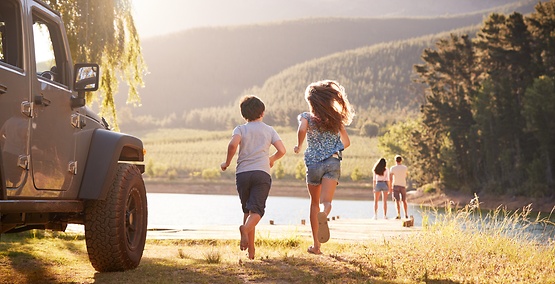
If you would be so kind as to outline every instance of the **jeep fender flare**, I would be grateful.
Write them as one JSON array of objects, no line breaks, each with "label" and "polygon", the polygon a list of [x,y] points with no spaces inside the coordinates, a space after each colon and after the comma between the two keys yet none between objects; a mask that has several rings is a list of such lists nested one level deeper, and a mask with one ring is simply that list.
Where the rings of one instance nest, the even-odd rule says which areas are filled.
[{"label": "jeep fender flare", "polygon": [[[143,145],[141,140],[133,136],[107,130],[103,129],[95,129],[92,136],[79,194],[79,199],[96,200],[104,200],[106,197],[117,171],[118,162],[143,162],[144,158]],[[144,166],[139,166],[141,172],[144,172]]]}]

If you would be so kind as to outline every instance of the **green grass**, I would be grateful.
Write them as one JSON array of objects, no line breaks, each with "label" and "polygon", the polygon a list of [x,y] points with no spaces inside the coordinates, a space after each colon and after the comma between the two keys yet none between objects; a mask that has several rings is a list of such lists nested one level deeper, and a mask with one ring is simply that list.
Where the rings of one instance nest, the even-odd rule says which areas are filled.
[{"label": "green grass", "polygon": [[553,240],[538,242],[526,230],[527,226],[548,223],[547,219],[530,219],[529,212],[525,207],[522,211],[508,212],[500,209],[481,216],[478,200],[462,209],[448,208],[446,213],[439,215],[433,210],[424,213],[430,217],[422,230],[407,237],[396,237],[387,239],[358,241],[331,240],[322,247],[324,254],[317,256],[305,253],[311,239],[293,235],[279,239],[274,239],[258,235],[256,243],[256,260],[248,260],[245,252],[239,250],[239,240],[147,240],[142,262],[137,269],[125,272],[107,273],[96,273],[88,262],[85,243],[81,236],[61,233],[2,235],[0,243],[0,283],[68,282],[87,283],[239,283],[250,282],[275,283],[555,283],[555,248]]},{"label": "green grass", "polygon": [[[219,165],[225,160],[228,142],[231,137],[232,130],[226,131],[216,131],[181,129],[160,129],[146,132],[132,133],[142,139],[147,152],[145,158],[147,166],[147,177],[168,177],[172,179],[180,177],[202,177],[204,171],[214,178],[212,170],[220,171]],[[351,173],[356,169],[362,174],[362,180],[369,180],[371,169],[377,159],[382,156],[377,146],[377,139],[350,134],[351,146],[344,151],[344,158],[342,164],[342,175],[345,180],[350,180]],[[279,161],[285,170],[285,179],[294,179],[297,165],[303,161],[303,154],[294,154],[293,148],[296,143],[296,129],[286,128],[276,128],[286,147],[288,153]],[[233,178],[237,154],[227,172],[220,173],[222,177]],[[388,157],[391,162],[393,157]]]}]

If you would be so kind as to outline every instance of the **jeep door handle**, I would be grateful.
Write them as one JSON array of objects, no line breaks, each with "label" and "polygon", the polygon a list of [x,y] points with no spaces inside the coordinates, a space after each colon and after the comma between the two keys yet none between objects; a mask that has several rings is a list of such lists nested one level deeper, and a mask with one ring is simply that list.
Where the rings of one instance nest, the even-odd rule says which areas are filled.
[{"label": "jeep door handle", "polygon": [[7,87],[4,85],[0,84],[0,94],[5,94],[7,91]]},{"label": "jeep door handle", "polygon": [[34,98],[34,104],[38,105],[42,105],[45,106],[45,107],[50,105],[51,101],[47,99],[41,95],[36,95]]}]

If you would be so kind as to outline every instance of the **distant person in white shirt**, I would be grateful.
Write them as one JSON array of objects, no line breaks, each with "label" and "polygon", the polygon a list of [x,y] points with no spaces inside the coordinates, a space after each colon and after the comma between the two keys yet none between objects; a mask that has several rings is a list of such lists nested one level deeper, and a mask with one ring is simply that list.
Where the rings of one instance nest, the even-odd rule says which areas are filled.
[{"label": "distant person in white shirt", "polygon": [[406,181],[408,170],[406,166],[402,164],[402,158],[400,155],[396,155],[395,158],[397,165],[391,167],[390,172],[390,177],[391,183],[393,187],[393,196],[396,203],[397,215],[396,219],[401,219],[400,202],[402,199],[405,216],[405,218],[408,218],[406,195],[406,189],[407,185]]}]

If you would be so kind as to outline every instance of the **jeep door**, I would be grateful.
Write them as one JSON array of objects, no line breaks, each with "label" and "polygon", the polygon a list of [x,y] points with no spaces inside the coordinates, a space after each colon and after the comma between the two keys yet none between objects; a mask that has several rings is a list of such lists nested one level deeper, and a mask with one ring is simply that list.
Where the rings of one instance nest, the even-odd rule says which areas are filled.
[{"label": "jeep door", "polygon": [[71,59],[69,55],[61,19],[44,6],[34,3],[30,5],[32,16],[32,29],[33,39],[30,45],[34,46],[34,51],[31,55],[31,64],[35,64],[31,83],[33,108],[32,121],[30,133],[30,148],[31,152],[30,167],[36,190],[49,190],[43,191],[43,195],[59,195],[55,191],[68,189],[77,170],[77,166],[74,158],[75,154],[75,139],[74,135],[78,130],[72,125],[74,121],[70,101],[72,93],[69,88]]},{"label": "jeep door", "polygon": [[20,2],[15,0],[1,0],[0,5],[0,147],[1,151],[0,162],[5,176],[3,181],[8,191],[8,195],[16,194],[16,189],[22,185],[26,177],[28,158],[28,135],[30,123],[30,112],[31,106],[29,102],[30,87],[28,76],[29,71],[24,66],[24,55],[29,52],[24,44],[24,36],[26,32],[22,23],[22,7]]}]

